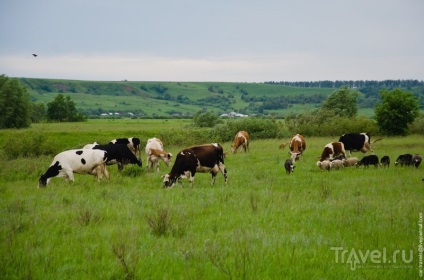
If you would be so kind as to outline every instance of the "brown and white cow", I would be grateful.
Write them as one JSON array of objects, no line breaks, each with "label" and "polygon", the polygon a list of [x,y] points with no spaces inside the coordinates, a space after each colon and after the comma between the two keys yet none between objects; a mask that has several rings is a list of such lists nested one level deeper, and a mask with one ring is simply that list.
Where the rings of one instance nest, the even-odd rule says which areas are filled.
[{"label": "brown and white cow", "polygon": [[321,156],[319,157],[319,161],[323,161],[329,158],[330,160],[334,159],[332,158],[341,154],[344,156],[346,156],[344,145],[342,142],[333,142],[326,145],[325,146]]},{"label": "brown and white cow", "polygon": [[[306,142],[303,136],[299,134],[294,134],[291,139],[289,143],[289,149],[290,149],[289,153],[291,156],[291,158],[293,161],[294,162],[299,159],[299,156],[302,155],[303,152],[306,148]],[[282,149],[288,144],[281,144],[279,148]]]},{"label": "brown and white cow", "polygon": [[148,139],[145,149],[146,155],[147,153],[147,162],[146,169],[157,170],[155,171],[159,172],[159,160],[161,160],[168,166],[170,165],[172,154],[164,150],[162,141],[158,138],[155,137],[153,138]]},{"label": "brown and white cow", "polygon": [[194,146],[184,149],[177,154],[174,164],[170,172],[164,176],[163,185],[165,187],[173,187],[178,179],[182,186],[181,178],[188,178],[190,186],[191,188],[196,172],[203,173],[212,173],[212,184],[214,184],[216,176],[220,171],[223,174],[226,185],[228,181],[227,172],[224,163],[224,155],[222,146],[216,143],[208,144],[198,146]]},{"label": "brown and white cow", "polygon": [[233,143],[231,146],[231,152],[236,154],[237,150],[242,148],[244,151],[245,153],[249,148],[249,134],[245,131],[239,131],[235,136],[235,138]]}]

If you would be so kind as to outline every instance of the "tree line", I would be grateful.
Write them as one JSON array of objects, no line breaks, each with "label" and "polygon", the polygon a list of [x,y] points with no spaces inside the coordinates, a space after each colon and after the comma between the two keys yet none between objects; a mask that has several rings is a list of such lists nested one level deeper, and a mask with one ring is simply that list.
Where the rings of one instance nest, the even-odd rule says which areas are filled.
[{"label": "tree line", "polygon": [[289,86],[296,87],[319,88],[339,88],[343,86],[347,86],[350,88],[389,88],[389,89],[398,87],[403,88],[408,88],[420,86],[424,86],[424,81],[420,81],[412,79],[402,80],[393,80],[387,79],[389,80],[376,81],[378,80],[340,80],[332,81],[328,80],[316,81],[268,81],[264,84],[269,84]]}]

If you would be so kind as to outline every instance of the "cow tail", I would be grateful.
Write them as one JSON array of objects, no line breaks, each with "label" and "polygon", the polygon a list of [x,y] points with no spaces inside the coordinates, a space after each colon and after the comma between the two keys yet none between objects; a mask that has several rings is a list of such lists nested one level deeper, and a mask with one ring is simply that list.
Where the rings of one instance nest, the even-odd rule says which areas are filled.
[{"label": "cow tail", "polygon": [[372,142],[372,144],[378,141],[383,140],[383,138],[379,138],[375,140]]}]

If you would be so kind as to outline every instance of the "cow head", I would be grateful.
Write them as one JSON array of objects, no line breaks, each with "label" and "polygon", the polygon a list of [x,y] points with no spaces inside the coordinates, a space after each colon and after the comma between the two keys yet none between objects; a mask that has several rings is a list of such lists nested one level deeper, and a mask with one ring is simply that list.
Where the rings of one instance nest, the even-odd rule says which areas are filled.
[{"label": "cow head", "polygon": [[301,152],[292,152],[290,151],[289,153],[291,156],[292,161],[295,162],[298,160],[299,160],[299,155],[301,155]]},{"label": "cow head", "polygon": [[163,182],[163,187],[165,188],[169,188],[174,186],[176,182],[179,177],[175,176],[171,176],[170,174],[167,174],[162,177],[164,177]]},{"label": "cow head", "polygon": [[60,161],[56,161],[55,164],[51,165],[46,172],[46,173],[40,176],[38,184],[38,188],[47,186],[47,185],[52,177],[54,177],[58,175],[60,170],[62,169],[62,167],[59,162]]},{"label": "cow head", "polygon": [[236,153],[237,151],[237,149],[233,144],[230,149],[231,151],[231,153]]},{"label": "cow head", "polygon": [[165,164],[169,167],[171,162],[172,155],[171,153],[167,153],[165,154],[161,154],[161,157]]}]

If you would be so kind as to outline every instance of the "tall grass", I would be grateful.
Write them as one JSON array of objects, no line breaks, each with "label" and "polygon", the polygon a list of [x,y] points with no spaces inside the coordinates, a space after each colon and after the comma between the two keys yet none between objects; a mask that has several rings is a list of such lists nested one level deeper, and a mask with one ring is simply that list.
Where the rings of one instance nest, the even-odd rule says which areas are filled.
[{"label": "tall grass", "polygon": [[[160,176],[171,169],[161,165],[161,173],[140,171],[137,166],[126,166],[121,174],[114,165],[108,167],[111,174],[110,181],[97,182],[94,176],[76,175],[74,184],[55,177],[45,189],[36,189],[38,176],[46,170],[51,161],[52,156],[43,156],[8,160],[0,158],[0,275],[5,279],[25,278],[44,279],[278,279],[342,279],[413,279],[418,277],[418,214],[424,211],[423,199],[424,195],[422,165],[418,169],[404,167],[376,168],[347,168],[337,171],[321,172],[315,163],[324,145],[335,140],[331,137],[309,137],[303,158],[297,163],[294,173],[286,175],[283,165],[288,155],[287,150],[279,150],[278,146],[289,139],[252,140],[249,153],[228,154],[225,159],[229,180],[228,187],[219,173],[214,186],[210,185],[210,174],[196,174],[192,189],[184,179],[182,188],[162,189]],[[390,255],[396,250],[414,250],[413,262],[405,263],[399,258],[397,263],[374,263],[369,259],[352,271],[350,263],[336,262],[333,247],[342,247],[348,250],[386,250]],[[400,138],[385,138],[373,145],[377,156],[389,155],[392,159],[407,152],[424,154],[424,143],[419,135]],[[110,129],[90,134],[94,138],[114,134]],[[174,154],[185,146],[168,144],[167,149]],[[46,132],[46,142],[60,134],[56,132]],[[69,145],[76,146],[80,144],[70,133]],[[65,134],[58,142],[61,147],[67,142]],[[223,142],[224,149],[228,150],[231,142]],[[81,145],[89,139],[81,137]],[[353,153],[359,157],[363,154]]]}]

